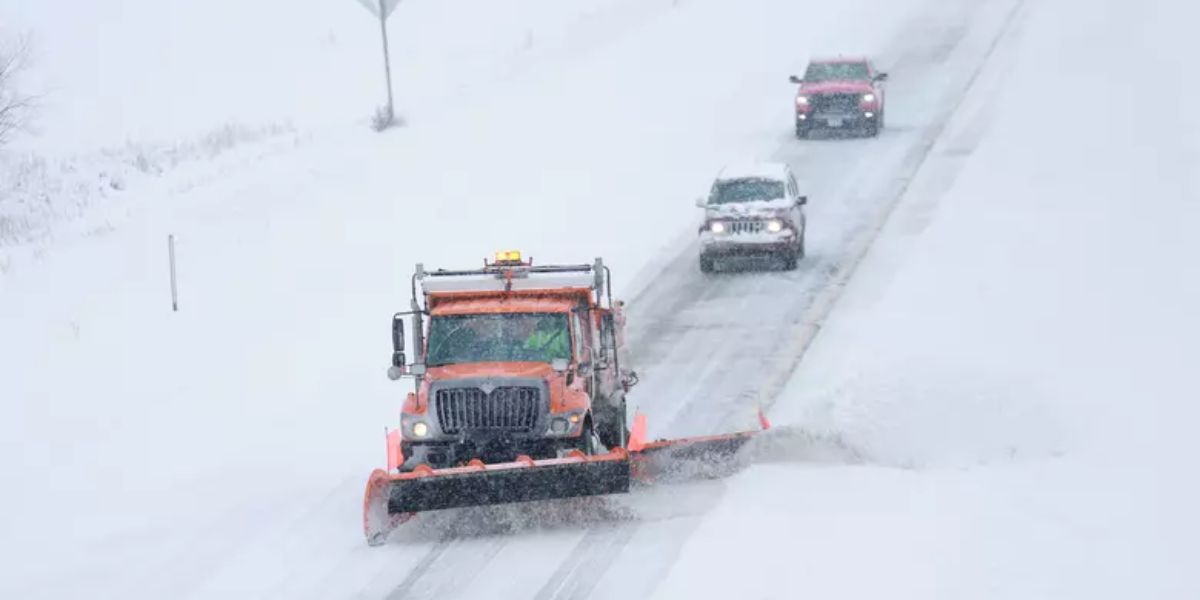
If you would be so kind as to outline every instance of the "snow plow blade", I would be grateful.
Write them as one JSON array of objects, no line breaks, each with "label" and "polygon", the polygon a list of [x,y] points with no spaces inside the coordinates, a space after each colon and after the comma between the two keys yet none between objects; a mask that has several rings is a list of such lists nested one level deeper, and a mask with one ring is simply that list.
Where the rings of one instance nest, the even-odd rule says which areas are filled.
[{"label": "snow plow blade", "polygon": [[544,460],[520,459],[510,463],[482,464],[436,470],[418,470],[393,476],[387,506],[391,513],[418,512],[470,506],[479,506],[629,492],[630,463],[627,452],[618,449],[608,454],[590,457],[579,456]]},{"label": "snow plow blade", "polygon": [[636,415],[629,446],[634,458],[633,477],[641,483],[664,483],[689,479],[723,477],[738,471],[750,461],[743,449],[754,436],[770,428],[770,424],[760,409],[759,418],[761,429],[726,434],[658,441],[648,443],[643,441],[645,433],[645,417],[640,412]]},{"label": "snow plow blade", "polygon": [[564,458],[539,460],[522,457],[507,463],[485,464],[477,460],[463,466],[435,470],[424,465],[406,473],[390,473],[384,470],[376,470],[369,479],[364,500],[364,528],[368,542],[372,545],[382,544],[392,530],[419,512],[455,508],[625,493],[630,490],[631,462],[628,451],[618,448],[604,455],[586,456],[579,452]]},{"label": "snow plow blade", "polygon": [[[564,458],[536,460],[523,456],[512,462],[489,464],[474,459],[465,466],[435,469],[424,464],[408,472],[395,472],[398,456],[389,455],[389,470],[378,469],[371,474],[364,499],[364,529],[369,545],[382,544],[394,529],[417,513],[445,509],[627,493],[634,482],[645,484],[725,476],[741,468],[747,462],[742,451],[746,444],[758,431],[650,442],[644,442],[645,418],[638,414],[626,449],[617,447],[605,454],[588,456],[576,450]],[[770,425],[762,417],[763,429]]]},{"label": "snow plow blade", "polygon": [[687,479],[721,477],[731,474],[744,466],[740,451],[756,432],[744,432],[734,434],[660,441],[649,444],[642,450],[636,453],[634,476],[638,481],[645,483],[662,483]]}]

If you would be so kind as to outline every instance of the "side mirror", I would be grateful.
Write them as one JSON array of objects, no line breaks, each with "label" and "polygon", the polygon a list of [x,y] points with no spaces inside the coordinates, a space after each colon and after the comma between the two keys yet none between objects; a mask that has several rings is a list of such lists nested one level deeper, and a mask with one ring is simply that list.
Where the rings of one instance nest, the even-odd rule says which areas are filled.
[{"label": "side mirror", "polygon": [[789,75],[789,81],[794,84],[801,84],[803,83],[803,79],[795,75],[791,75],[790,77]]},{"label": "side mirror", "polygon": [[884,82],[882,81],[887,81],[888,77],[888,73],[878,73],[874,78],[875,81]]},{"label": "side mirror", "polygon": [[803,206],[807,204],[807,196],[799,196],[796,202],[797,207],[798,206]]},{"label": "side mirror", "polygon": [[392,327],[392,340],[393,350],[392,365],[398,367],[403,367],[406,362],[403,351],[405,347],[404,332],[404,322],[402,317],[398,314],[393,316]]},{"label": "side mirror", "polygon": [[695,205],[700,208],[708,208],[708,203],[707,198],[703,197],[698,197],[695,202]]},{"label": "side mirror", "polygon": [[403,377],[406,372],[404,366],[390,366],[387,371],[387,375],[390,380],[395,381]]},{"label": "side mirror", "polygon": [[556,358],[551,361],[551,366],[553,370],[557,373],[562,373],[566,371],[569,365],[569,363],[567,359]]}]

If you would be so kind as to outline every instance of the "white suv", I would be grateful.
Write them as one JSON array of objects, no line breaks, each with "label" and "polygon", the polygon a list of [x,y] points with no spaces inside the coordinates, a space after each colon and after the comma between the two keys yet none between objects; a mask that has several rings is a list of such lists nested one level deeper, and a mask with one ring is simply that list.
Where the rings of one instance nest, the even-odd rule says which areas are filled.
[{"label": "white suv", "polygon": [[803,208],[808,198],[800,194],[796,179],[787,165],[780,163],[756,163],[747,165],[728,166],[719,173],[708,196],[697,199],[697,205],[705,210],[705,218],[699,232],[701,245],[700,270],[706,273],[713,272],[717,259],[740,256],[776,256],[782,258],[785,268],[794,270],[805,251],[806,216]]}]

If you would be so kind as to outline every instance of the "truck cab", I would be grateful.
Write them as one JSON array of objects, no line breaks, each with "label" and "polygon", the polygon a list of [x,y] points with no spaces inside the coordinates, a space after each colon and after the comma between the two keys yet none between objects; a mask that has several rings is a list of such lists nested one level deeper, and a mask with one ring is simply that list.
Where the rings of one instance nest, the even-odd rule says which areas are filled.
[{"label": "truck cab", "polygon": [[[510,461],[523,457],[534,459],[557,458],[576,452],[591,456],[626,444],[625,393],[637,381],[634,373],[622,371],[618,354],[623,334],[619,303],[613,307],[607,269],[599,258],[593,264],[535,266],[514,251],[500,253],[480,270],[428,271],[418,264],[413,280],[412,311],[393,316],[393,355],[389,378],[412,377],[416,382],[401,408],[401,472],[424,466],[441,468],[465,465],[475,460],[487,463]],[[405,318],[411,319],[415,362],[405,364]]]}]

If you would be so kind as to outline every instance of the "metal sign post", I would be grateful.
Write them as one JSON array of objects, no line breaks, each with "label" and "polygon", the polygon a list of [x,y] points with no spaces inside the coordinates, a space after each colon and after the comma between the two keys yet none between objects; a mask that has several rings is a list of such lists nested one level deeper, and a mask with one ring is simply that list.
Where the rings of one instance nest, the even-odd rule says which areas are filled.
[{"label": "metal sign post", "polygon": [[388,18],[399,4],[401,0],[358,0],[364,7],[379,19],[381,32],[386,86],[387,86],[387,104],[384,127],[391,124],[394,118],[394,104],[392,84],[390,69],[390,55],[386,22]]},{"label": "metal sign post", "polygon": [[173,312],[178,312],[178,307],[177,278],[176,273],[175,244],[175,238],[173,234],[169,234],[168,239],[169,271],[170,271],[170,286],[172,306]]}]

